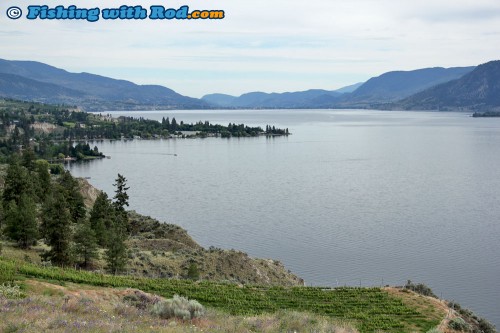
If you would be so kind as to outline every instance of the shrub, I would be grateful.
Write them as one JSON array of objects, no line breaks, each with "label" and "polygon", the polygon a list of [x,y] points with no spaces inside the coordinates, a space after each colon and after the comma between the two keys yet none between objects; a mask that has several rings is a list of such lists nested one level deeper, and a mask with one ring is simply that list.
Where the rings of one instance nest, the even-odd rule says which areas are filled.
[{"label": "shrub", "polygon": [[448,306],[456,311],[471,324],[467,325],[467,329],[474,333],[495,333],[497,332],[494,325],[493,325],[483,318],[478,318],[471,310],[461,307],[460,304],[453,302],[448,302]]},{"label": "shrub", "polygon": [[421,283],[417,284],[412,283],[412,281],[408,280],[406,285],[403,288],[411,290],[419,294],[436,298],[438,298],[433,292],[430,287],[426,286],[426,285]]},{"label": "shrub", "polygon": [[5,266],[1,266],[0,264],[0,283],[9,283],[14,281],[14,276],[15,274],[14,269],[13,267]]},{"label": "shrub", "polygon": [[10,283],[14,282],[16,273],[16,264],[13,262],[0,260],[0,284],[3,283]]},{"label": "shrub", "polygon": [[[49,166],[50,172],[51,174],[58,175],[63,173],[64,172],[64,168],[62,164],[50,164]],[[62,156],[59,156],[59,158],[63,158],[65,157],[62,153]]]},{"label": "shrub", "polygon": [[200,276],[200,273],[198,268],[196,264],[195,263],[191,263],[188,269],[187,274],[187,278],[193,280],[198,280]]},{"label": "shrub", "polygon": [[200,303],[195,300],[189,300],[186,298],[176,295],[174,297],[163,302],[156,303],[152,309],[152,313],[164,319],[177,318],[185,320],[189,320],[203,316],[205,312],[204,307]]},{"label": "shrub", "polygon": [[465,322],[465,320],[459,317],[449,320],[451,321],[448,323],[448,327],[454,330],[462,331],[466,331],[469,329],[469,325]]},{"label": "shrub", "polygon": [[136,290],[132,293],[124,296],[123,299],[124,302],[138,309],[143,310],[159,302],[160,298],[157,296],[152,296],[141,291]]},{"label": "shrub", "polygon": [[18,325],[11,323],[9,323],[4,329],[3,333],[9,333],[22,332],[26,325]]},{"label": "shrub", "polygon": [[490,323],[485,319],[484,318],[480,318],[478,321],[478,325],[480,330],[484,333],[496,333],[496,331],[495,326]]},{"label": "shrub", "polygon": [[16,299],[25,297],[25,295],[20,289],[19,285],[12,285],[4,283],[5,284],[0,285],[0,296],[2,296],[9,299]]}]

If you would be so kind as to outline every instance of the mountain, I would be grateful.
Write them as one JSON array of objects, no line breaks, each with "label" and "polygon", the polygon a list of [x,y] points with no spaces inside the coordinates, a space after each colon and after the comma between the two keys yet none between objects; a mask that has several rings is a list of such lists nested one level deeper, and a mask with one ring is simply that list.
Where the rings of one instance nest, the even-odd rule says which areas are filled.
[{"label": "mountain", "polygon": [[84,97],[84,93],[71,89],[49,83],[45,83],[23,77],[18,75],[10,74],[0,73],[0,95],[21,100],[36,100],[40,102],[62,103],[75,104],[76,101]]},{"label": "mountain", "polygon": [[0,59],[0,97],[5,97],[51,103],[78,105],[89,111],[122,110],[181,109],[232,108],[365,108],[392,109],[478,109],[498,106],[498,67],[497,62],[486,63],[480,67],[427,68],[410,71],[392,71],[370,79],[363,83],[359,83],[333,91],[318,89],[295,92],[276,93],[250,92],[238,97],[224,94],[209,94],[200,99],[183,96],[168,88],[157,85],[138,85],[128,81],[115,79],[88,73],[72,73],[43,63],[31,61],[10,61]]},{"label": "mountain", "polygon": [[334,91],[342,94],[347,93],[351,93],[355,91],[357,89],[364,84],[364,82],[360,82],[355,84],[347,86],[346,86],[336,90]]},{"label": "mountain", "polygon": [[[61,69],[41,63],[32,61],[11,61],[0,59],[0,74],[2,74],[2,82],[0,86],[0,96],[6,97],[17,98],[24,95],[23,99],[54,103],[60,103],[75,104],[83,107],[88,110],[107,110],[116,108],[125,109],[141,109],[162,108],[169,109],[176,108],[187,109],[208,107],[207,103],[198,99],[183,96],[168,88],[157,85],[138,85],[128,81],[115,79],[88,73],[71,73]],[[13,87],[6,86],[8,78]],[[13,75],[9,78],[5,75]]]},{"label": "mountain", "polygon": [[488,62],[477,67],[471,72],[458,79],[436,86],[411,96],[396,104],[403,109],[437,110],[472,110],[485,111],[500,110],[500,60]]},{"label": "mountain", "polygon": [[201,99],[206,102],[210,104],[222,107],[231,107],[232,104],[237,97],[225,94],[222,94],[217,93],[213,94],[208,94],[202,97]]},{"label": "mountain", "polygon": [[253,92],[247,93],[237,97],[220,94],[213,94],[202,97],[203,100],[221,107],[246,108],[318,108],[327,107],[343,94],[337,92],[318,89],[312,89],[307,91],[295,92],[275,93]]},{"label": "mountain", "polygon": [[369,107],[381,103],[388,103],[403,99],[414,94],[436,85],[459,78],[472,71],[475,67],[465,67],[443,68],[437,67],[435,68],[428,68],[409,71],[392,71],[370,79],[350,94],[345,94],[342,98],[338,106],[353,107]]},{"label": "mountain", "polygon": [[238,97],[220,94],[213,94],[205,96],[201,99],[217,107],[242,108],[389,108],[392,103],[434,86],[457,79],[474,70],[475,67],[463,67],[445,68],[437,67],[406,71],[392,71],[370,79],[363,83],[359,83],[331,91],[318,89],[296,92],[275,93],[253,92],[247,93]]}]

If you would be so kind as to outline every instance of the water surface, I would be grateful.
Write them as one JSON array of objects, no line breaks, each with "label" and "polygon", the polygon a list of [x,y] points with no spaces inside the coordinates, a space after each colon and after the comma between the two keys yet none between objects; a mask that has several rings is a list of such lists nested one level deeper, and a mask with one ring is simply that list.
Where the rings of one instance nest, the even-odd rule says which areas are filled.
[{"label": "water surface", "polygon": [[191,122],[208,120],[213,123],[244,123],[249,125],[287,127],[293,135],[286,137],[179,139],[148,141],[97,142],[98,149],[113,158],[85,164],[71,165],[73,175],[91,177],[91,183],[113,195],[112,183],[119,172],[128,178],[131,209],[182,226],[202,245],[243,250],[254,256],[278,259],[310,285],[402,285],[409,279],[429,285],[437,295],[460,303],[500,326],[500,171],[500,118],[471,118],[465,113],[455,113],[307,110],[263,110],[259,111],[187,111],[114,113],[160,120],[163,116]]}]

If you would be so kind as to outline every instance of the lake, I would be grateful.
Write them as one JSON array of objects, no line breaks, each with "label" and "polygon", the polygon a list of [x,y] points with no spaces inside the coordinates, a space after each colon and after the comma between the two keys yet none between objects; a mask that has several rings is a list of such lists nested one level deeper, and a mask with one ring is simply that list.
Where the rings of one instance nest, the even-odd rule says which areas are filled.
[{"label": "lake", "polygon": [[398,112],[356,110],[259,110],[211,111],[111,112],[115,115],[125,115],[160,120],[163,116],[186,122],[207,121],[226,125],[230,122],[264,127],[268,124],[289,129],[292,135],[283,137],[181,139],[97,142],[98,149],[112,158],[69,166],[73,176],[91,177],[90,182],[113,197],[113,183],[118,172],[128,179],[131,209],[183,227],[202,245],[239,249],[257,257],[278,259],[310,285],[334,286],[341,285],[357,286],[404,285],[408,279],[430,286],[438,296],[455,301],[500,326],[500,118],[472,118],[466,113]]}]

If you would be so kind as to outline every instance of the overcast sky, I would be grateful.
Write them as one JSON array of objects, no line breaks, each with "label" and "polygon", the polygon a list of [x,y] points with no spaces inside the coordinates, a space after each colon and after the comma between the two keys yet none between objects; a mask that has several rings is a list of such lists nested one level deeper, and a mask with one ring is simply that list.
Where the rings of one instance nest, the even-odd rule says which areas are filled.
[{"label": "overcast sky", "polygon": [[[10,0],[0,3],[0,58],[11,60],[35,60],[74,72],[88,72],[132,81],[141,84],[161,84],[185,95],[196,97],[215,92],[236,95],[251,91],[277,92],[296,91],[318,88],[331,90],[359,82],[392,70],[409,70],[427,67],[446,67],[475,65],[500,58],[500,0],[304,0],[187,0],[183,1],[149,0],[48,0],[42,1]],[[162,5],[168,8],[178,8],[187,4],[191,9],[225,10],[226,17],[222,20],[124,20],[89,22],[85,21],[29,20],[25,18],[27,6],[45,4],[50,7],[74,5],[85,8],[108,8],[123,5],[141,5],[146,8],[152,5]],[[7,18],[6,11],[9,6],[19,6],[24,12],[23,16],[15,21]]]}]

